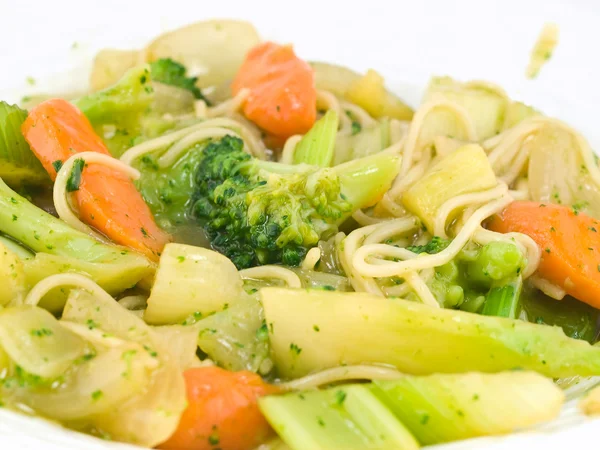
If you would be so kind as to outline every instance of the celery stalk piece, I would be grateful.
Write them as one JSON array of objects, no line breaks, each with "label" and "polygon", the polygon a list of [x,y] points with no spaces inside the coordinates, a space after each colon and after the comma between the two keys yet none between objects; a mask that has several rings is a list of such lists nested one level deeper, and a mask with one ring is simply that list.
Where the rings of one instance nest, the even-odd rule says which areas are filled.
[{"label": "celery stalk piece", "polygon": [[534,372],[521,371],[493,374],[471,373],[456,375],[434,375],[422,377],[406,376],[394,381],[375,381],[371,388],[372,392],[410,429],[422,444],[427,445],[482,436],[506,434],[551,420],[558,415],[565,399],[565,393],[550,380]]},{"label": "celery stalk piece", "polygon": [[219,311],[243,294],[243,282],[236,268],[228,258],[216,252],[203,248],[181,244],[170,243],[166,245],[161,256],[155,280],[144,316],[145,321],[152,324],[168,324],[179,323],[187,317],[197,312],[205,315]]},{"label": "celery stalk piece", "polygon": [[400,371],[411,374],[456,373],[471,371],[494,372],[516,368],[535,370],[547,376],[556,377],[600,375],[600,348],[591,346],[586,342],[568,338],[560,328],[534,324],[498,317],[483,316],[462,311],[432,308],[422,304],[396,299],[382,298],[362,293],[342,293],[326,291],[311,291],[276,288],[265,288],[260,291],[274,359],[279,374],[284,377],[298,377],[320,370],[346,364],[384,363],[394,366]]},{"label": "celery stalk piece", "polygon": [[[145,256],[120,246],[103,244],[91,237],[70,227],[65,223],[35,206],[9,188],[4,182],[0,179],[0,231],[37,253],[36,257],[23,260],[26,277],[30,285],[52,274],[67,272],[74,272],[87,274],[113,295],[133,286],[142,279],[152,274],[154,268],[152,264]],[[66,299],[66,295],[53,291],[43,299],[42,305],[52,310],[59,310]]]},{"label": "celery stalk piece", "polygon": [[522,290],[523,282],[521,276],[518,276],[509,282],[499,286],[493,286],[488,293],[485,300],[481,314],[489,316],[493,316],[506,317],[512,319],[518,318],[519,312],[519,301]]},{"label": "celery stalk piece", "polygon": [[27,117],[27,111],[23,110],[15,105],[10,105],[5,102],[0,102],[0,177],[8,184],[12,186],[18,186],[24,184],[50,184],[50,179],[47,173],[28,145],[21,132],[21,126]]},{"label": "celery stalk piece", "polygon": [[413,436],[367,387],[358,385],[350,385],[319,391],[311,391],[300,393],[292,393],[281,396],[269,396],[259,400],[259,407],[269,422],[284,441],[293,449],[373,449],[394,448],[406,450],[418,449],[419,445]]},{"label": "celery stalk piece", "polygon": [[529,106],[521,102],[516,101],[511,103],[507,106],[503,127],[504,130],[508,129],[518,124],[524,120],[528,118],[541,115],[541,113]]},{"label": "celery stalk piece", "polygon": [[323,117],[316,122],[313,126],[302,138],[298,143],[294,152],[294,164],[299,164],[304,163],[321,167],[330,167],[333,159],[336,138],[339,122],[338,114],[333,110],[329,110]]},{"label": "celery stalk piece", "polygon": [[481,146],[474,144],[470,144],[462,147],[444,157],[431,167],[403,196],[402,200],[406,208],[421,219],[429,231],[433,232],[434,219],[439,208],[449,199],[463,194],[479,192],[493,188],[497,185],[497,180],[486,154]]}]

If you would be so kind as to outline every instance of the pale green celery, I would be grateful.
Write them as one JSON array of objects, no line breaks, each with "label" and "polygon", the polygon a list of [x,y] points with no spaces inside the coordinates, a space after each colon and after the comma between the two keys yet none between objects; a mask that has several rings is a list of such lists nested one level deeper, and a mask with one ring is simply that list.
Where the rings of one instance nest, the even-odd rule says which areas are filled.
[{"label": "pale green celery", "polygon": [[21,131],[21,126],[27,117],[27,111],[23,110],[15,105],[10,105],[5,102],[0,101],[0,177],[8,184],[12,186],[19,186],[25,184],[50,184],[50,179],[47,173],[37,158],[31,150]]},{"label": "pale green celery", "polygon": [[[85,234],[73,229],[65,223],[35,206],[12,190],[0,179],[0,231],[37,253],[35,257],[23,260],[27,281],[31,285],[52,274],[67,272],[73,272],[87,274],[111,294],[116,294],[134,286],[138,282],[153,273],[153,264],[143,255],[119,246],[104,244]],[[44,298],[42,305],[54,311],[60,309],[66,299],[66,295],[57,289],[52,291]]]},{"label": "pale green celery", "polygon": [[296,146],[293,160],[295,164],[299,164],[304,163],[321,167],[330,167],[333,159],[336,138],[339,122],[338,114],[333,110],[329,110],[323,117],[316,122],[313,126],[302,138]]},{"label": "pale green celery", "polygon": [[481,314],[489,316],[493,316],[506,317],[512,319],[517,319],[520,312],[520,306],[519,302],[523,285],[522,277],[520,275],[511,280],[500,285],[493,286],[487,294],[485,300]]},{"label": "pale green celery", "polygon": [[295,378],[320,370],[346,364],[382,363],[391,365],[403,372],[412,374],[455,373],[472,371],[493,372],[517,368],[534,370],[551,377],[600,375],[600,348],[590,346],[587,342],[568,338],[560,328],[534,324],[505,318],[485,316],[455,310],[432,308],[423,304],[397,299],[382,298],[362,293],[345,293],[274,288],[264,288],[259,293],[263,306],[276,368],[281,376]]},{"label": "pale green celery", "polygon": [[342,136],[338,136],[336,140],[333,164],[335,166],[355,159],[364,157],[378,152],[390,146],[389,119],[383,118],[375,125],[368,128],[364,128],[356,134]]},{"label": "pale green celery", "polygon": [[391,381],[375,381],[370,389],[416,437],[422,444],[427,445],[477,437],[506,434],[552,420],[558,416],[565,398],[564,393],[550,380],[534,372],[522,371],[513,371],[494,374],[471,373],[455,375],[434,375],[422,377],[407,376]]},{"label": "pale green celery", "polygon": [[318,450],[339,449],[391,449],[414,450],[419,448],[418,442],[404,426],[369,389],[366,385],[347,385],[320,391],[316,390],[298,393],[291,393],[281,396],[270,396],[259,399],[259,407],[271,425],[288,446],[295,450],[312,449]]},{"label": "pale green celery", "polygon": [[434,220],[438,210],[446,201],[460,195],[484,191],[495,187],[498,183],[494,172],[483,148],[475,144],[468,144],[445,156],[432,166],[428,170],[421,178],[406,191],[402,198],[403,205],[411,212],[419,217],[430,232],[434,232]]},{"label": "pale green celery", "polygon": [[531,117],[541,115],[541,113],[529,106],[521,102],[516,101],[511,103],[507,106],[505,118],[503,128],[505,130],[517,125],[524,120]]}]

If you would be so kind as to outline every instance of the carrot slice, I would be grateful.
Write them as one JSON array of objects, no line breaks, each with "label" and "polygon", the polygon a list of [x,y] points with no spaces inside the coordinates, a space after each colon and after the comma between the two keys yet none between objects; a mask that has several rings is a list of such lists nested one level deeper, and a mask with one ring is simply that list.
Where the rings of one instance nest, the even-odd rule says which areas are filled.
[{"label": "carrot slice", "polygon": [[213,449],[230,450],[250,450],[262,443],[272,432],[266,420],[258,409],[257,401],[260,396],[277,393],[280,389],[266,383],[257,375],[248,371],[232,372],[216,367],[204,367],[186,370],[184,376],[186,381],[188,405],[182,416],[178,428],[169,440],[160,445],[160,449],[197,450]]},{"label": "carrot slice", "polygon": [[[81,220],[104,234],[115,242],[139,251],[156,260],[169,238],[156,224],[149,208],[129,178],[118,171],[99,165],[84,168],[80,185],[74,196],[79,210]],[[74,154],[86,151],[93,151],[107,155],[111,155],[100,137],[96,135],[90,123],[83,113],[67,101],[60,99],[53,99],[44,102],[32,109],[22,126],[23,135],[42,164],[54,181],[61,164]]]},{"label": "carrot slice", "polygon": [[316,119],[316,92],[314,72],[310,65],[296,56],[291,46],[283,46],[270,42],[266,42],[254,48],[249,52],[232,85],[232,90],[235,95],[243,88],[250,88],[250,94],[244,105],[243,110],[246,117],[271,134],[284,138],[297,134],[304,134],[310,129]]},{"label": "carrot slice", "polygon": [[488,228],[501,233],[518,232],[528,235],[539,245],[542,251],[542,256],[538,271],[539,276],[560,287],[571,296],[600,309],[600,222],[574,209],[559,205],[520,201],[511,203],[503,212],[490,220]]}]

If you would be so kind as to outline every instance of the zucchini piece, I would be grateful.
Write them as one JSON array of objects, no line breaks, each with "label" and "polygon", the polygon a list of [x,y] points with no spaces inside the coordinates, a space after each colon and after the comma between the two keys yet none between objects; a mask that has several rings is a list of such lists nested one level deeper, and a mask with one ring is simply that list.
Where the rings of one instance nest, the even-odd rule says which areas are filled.
[{"label": "zucchini piece", "polygon": [[403,425],[365,385],[348,385],[320,391],[311,391],[280,396],[270,396],[259,399],[259,407],[269,422],[279,435],[291,448],[300,450],[309,449],[388,449],[417,450],[419,445],[413,436]]},{"label": "zucchini piece", "polygon": [[27,117],[28,113],[15,105],[10,105],[0,100],[0,176],[10,187],[20,186],[24,184],[37,185],[41,185],[49,183],[50,179],[47,173],[35,155],[31,150],[21,132],[21,126]]},{"label": "zucchini piece", "polygon": [[397,299],[389,299],[361,293],[341,293],[329,291],[312,291],[277,288],[264,288],[260,292],[276,368],[281,376],[295,378],[320,370],[346,364],[389,364],[408,374],[459,373],[471,371],[494,372],[519,368],[537,371],[547,376],[556,378],[577,375],[583,376],[600,375],[600,348],[591,346],[586,342],[568,338],[560,328],[497,317],[483,316],[462,311],[432,308],[423,304]]},{"label": "zucchini piece", "polygon": [[559,413],[564,402],[565,396],[561,389],[550,380],[534,372],[522,371],[493,374],[471,373],[456,375],[434,375],[423,377],[406,376],[394,381],[375,381],[372,390],[390,409],[414,434],[422,444],[427,445],[484,436],[507,434],[517,430],[529,427],[554,419]]},{"label": "zucchini piece", "polygon": [[483,191],[497,186],[497,179],[484,150],[478,144],[468,144],[454,151],[441,159],[430,168],[421,179],[408,189],[403,196],[403,202],[406,209],[419,217],[426,226],[428,231],[433,233],[434,220],[438,209],[448,200],[459,195]]},{"label": "zucchini piece", "polygon": [[424,101],[430,101],[433,97],[440,96],[447,100],[457,104],[464,108],[473,122],[476,130],[478,139],[483,140],[495,135],[499,133],[502,128],[504,121],[505,110],[507,105],[507,99],[502,95],[481,85],[475,84],[460,83],[449,77],[433,77],[430,82],[426,93],[424,97]]}]

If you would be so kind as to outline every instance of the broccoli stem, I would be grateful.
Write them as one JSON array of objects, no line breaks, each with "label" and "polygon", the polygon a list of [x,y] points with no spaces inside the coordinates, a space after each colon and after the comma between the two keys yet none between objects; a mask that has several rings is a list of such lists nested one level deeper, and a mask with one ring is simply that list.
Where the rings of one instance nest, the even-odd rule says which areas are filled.
[{"label": "broccoli stem", "polygon": [[[346,163],[336,166],[333,169],[339,177],[341,186],[341,191],[345,198],[352,206],[353,211],[371,206],[378,202],[385,193],[389,189],[399,170],[400,157],[393,155],[382,153],[378,153],[370,156],[350,161]],[[346,215],[340,223],[348,217]]]},{"label": "broccoli stem", "polygon": [[519,302],[523,283],[520,275],[510,282],[502,285],[492,287],[486,297],[484,305],[481,314],[491,316],[505,317],[513,319],[516,319],[519,313]]}]

